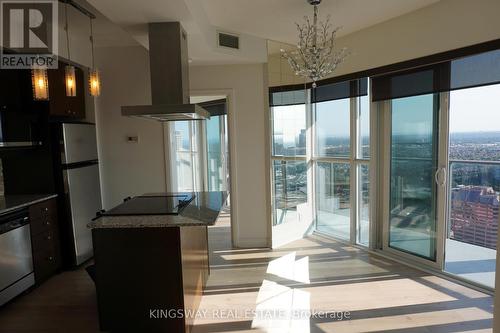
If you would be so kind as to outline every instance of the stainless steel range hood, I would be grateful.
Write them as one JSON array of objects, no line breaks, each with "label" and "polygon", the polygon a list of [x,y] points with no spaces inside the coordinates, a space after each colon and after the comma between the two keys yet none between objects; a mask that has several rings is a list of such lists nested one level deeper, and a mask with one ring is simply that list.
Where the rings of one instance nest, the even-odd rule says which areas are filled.
[{"label": "stainless steel range hood", "polygon": [[209,119],[211,114],[199,105],[189,103],[189,83],[187,41],[186,33],[179,22],[164,22],[160,23],[149,23],[149,47],[152,97],[152,105],[121,106],[123,116],[137,117],[162,121],[197,120]]}]

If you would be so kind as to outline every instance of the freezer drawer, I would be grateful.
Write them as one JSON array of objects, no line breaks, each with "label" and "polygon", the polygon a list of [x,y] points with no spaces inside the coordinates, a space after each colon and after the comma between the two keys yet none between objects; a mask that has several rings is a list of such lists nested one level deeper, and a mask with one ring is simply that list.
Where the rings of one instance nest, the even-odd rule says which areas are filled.
[{"label": "freezer drawer", "polygon": [[65,190],[66,194],[69,199],[71,224],[74,241],[74,245],[76,256],[76,261],[74,264],[79,265],[93,256],[93,249],[91,232],[87,225],[98,211],[102,209],[100,189],[99,172],[98,164],[92,164],[87,166],[64,170],[65,186]]},{"label": "freezer drawer", "polygon": [[83,123],[64,123],[62,126],[64,146],[61,152],[62,163],[65,164],[77,163],[79,162],[97,160],[98,158],[95,125]]}]

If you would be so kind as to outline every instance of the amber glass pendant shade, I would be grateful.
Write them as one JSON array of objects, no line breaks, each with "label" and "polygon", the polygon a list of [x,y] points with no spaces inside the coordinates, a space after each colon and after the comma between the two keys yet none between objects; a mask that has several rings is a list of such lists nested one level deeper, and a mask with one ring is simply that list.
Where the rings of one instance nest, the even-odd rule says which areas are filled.
[{"label": "amber glass pendant shade", "polygon": [[49,96],[48,79],[47,70],[43,68],[32,68],[31,72],[33,95],[34,100],[48,100]]},{"label": "amber glass pendant shade", "polygon": [[100,74],[98,70],[96,69],[92,69],[89,74],[89,89],[90,95],[95,96],[99,96],[101,91],[101,85]]},{"label": "amber glass pendant shade", "polygon": [[76,82],[75,67],[69,65],[65,67],[65,76],[66,94],[68,97],[72,97],[76,96]]}]

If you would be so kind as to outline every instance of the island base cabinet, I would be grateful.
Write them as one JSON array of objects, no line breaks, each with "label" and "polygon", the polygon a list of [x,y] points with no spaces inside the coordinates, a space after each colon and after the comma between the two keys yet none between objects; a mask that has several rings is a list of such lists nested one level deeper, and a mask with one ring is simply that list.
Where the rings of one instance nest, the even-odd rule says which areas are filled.
[{"label": "island base cabinet", "polygon": [[100,326],[101,331],[120,332],[190,332],[193,318],[185,318],[184,314],[197,309],[209,274],[207,231],[207,226],[185,226],[187,227],[139,228],[97,228],[92,231],[96,272],[95,276]]},{"label": "island base cabinet", "polygon": [[[199,307],[204,288],[205,288],[209,273],[209,263],[208,240],[207,227],[190,226],[180,227],[181,251],[183,286],[184,308],[195,312]],[[186,332],[189,332],[194,320],[192,316],[186,318]]]}]

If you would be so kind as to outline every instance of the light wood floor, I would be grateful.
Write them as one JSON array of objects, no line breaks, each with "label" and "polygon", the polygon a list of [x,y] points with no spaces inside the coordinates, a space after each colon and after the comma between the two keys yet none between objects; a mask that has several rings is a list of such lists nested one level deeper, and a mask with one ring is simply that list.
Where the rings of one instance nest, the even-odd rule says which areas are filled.
[{"label": "light wood floor", "polygon": [[[341,244],[319,236],[312,236],[275,250],[259,249],[230,249],[229,215],[225,212],[216,226],[210,228],[209,235],[211,254],[211,274],[192,333],[221,332],[266,332],[270,333],[355,332],[425,333],[432,332],[491,332],[492,318],[492,297],[445,280]],[[59,274],[28,294],[22,296],[0,309],[0,332],[98,332],[98,325],[94,286],[84,270],[80,270]],[[338,316],[349,311],[350,319],[338,320],[318,316],[312,317],[306,315],[312,312]],[[289,318],[290,311],[294,311],[294,319]]]}]

